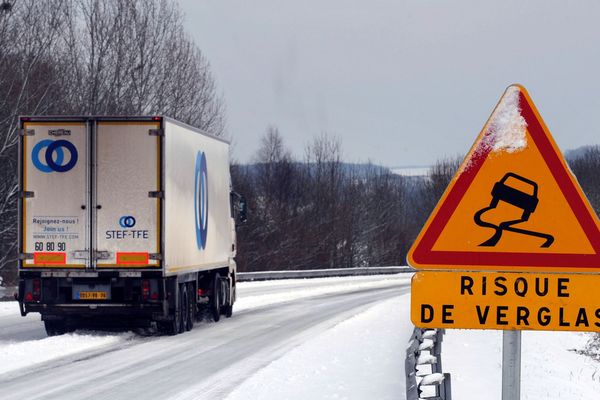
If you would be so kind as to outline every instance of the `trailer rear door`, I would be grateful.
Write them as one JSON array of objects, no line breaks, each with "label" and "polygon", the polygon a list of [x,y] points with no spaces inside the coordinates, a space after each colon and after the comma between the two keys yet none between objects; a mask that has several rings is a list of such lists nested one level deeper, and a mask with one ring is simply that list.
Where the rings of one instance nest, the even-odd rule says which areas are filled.
[{"label": "trailer rear door", "polygon": [[94,214],[95,238],[94,243],[96,264],[96,268],[143,268],[160,266],[159,255],[161,251],[160,221],[161,215],[161,159],[160,154],[161,144],[160,121],[98,121],[96,127],[94,201]]},{"label": "trailer rear door", "polygon": [[89,268],[89,222],[88,215],[90,200],[88,180],[89,169],[88,160],[88,150],[89,136],[86,121],[62,122],[38,122],[30,121],[23,124],[22,136],[20,140],[21,176],[21,211],[20,254],[22,268]]}]

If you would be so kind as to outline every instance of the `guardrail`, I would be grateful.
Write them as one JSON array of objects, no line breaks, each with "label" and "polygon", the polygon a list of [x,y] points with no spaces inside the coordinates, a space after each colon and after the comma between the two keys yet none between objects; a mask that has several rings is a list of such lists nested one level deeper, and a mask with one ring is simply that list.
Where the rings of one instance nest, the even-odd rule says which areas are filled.
[{"label": "guardrail", "polygon": [[[329,277],[360,276],[389,274],[408,273],[416,271],[409,266],[391,266],[389,267],[346,268],[334,269],[300,270],[280,271],[241,272],[237,274],[237,281],[243,282],[248,281],[257,281],[283,279],[295,279],[312,278]],[[0,301],[14,299],[13,294],[16,290],[16,287],[2,287],[0,290]]]},{"label": "guardrail", "polygon": [[451,384],[450,373],[442,373],[441,350],[444,330],[440,329],[425,329],[415,328],[408,345],[405,365],[406,379],[406,390],[407,400],[429,399],[434,400],[451,400]]},{"label": "guardrail", "polygon": [[277,271],[243,272],[237,273],[237,281],[256,281],[282,279],[296,279],[309,278],[330,277],[357,276],[404,273],[414,272],[413,268],[405,266],[393,266],[391,267],[378,267],[356,268],[325,269],[303,270]]},{"label": "guardrail", "polygon": [[0,301],[3,301],[14,300],[14,293],[16,292],[17,288],[13,286],[9,286],[7,287],[0,287]]}]

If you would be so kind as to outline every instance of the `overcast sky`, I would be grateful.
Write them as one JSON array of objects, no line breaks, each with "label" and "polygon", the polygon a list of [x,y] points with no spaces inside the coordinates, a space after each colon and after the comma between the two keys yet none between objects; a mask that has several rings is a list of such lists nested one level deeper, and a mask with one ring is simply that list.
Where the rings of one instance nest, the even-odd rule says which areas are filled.
[{"label": "overcast sky", "polygon": [[289,148],[301,158],[308,139],[324,131],[342,140],[344,159],[351,162],[368,161],[388,166],[430,165],[440,157],[466,154],[505,88],[512,83],[521,83],[527,88],[562,151],[589,144],[600,144],[600,128],[597,122],[600,111],[600,2],[596,0],[490,1],[368,0],[182,0],[182,6],[189,31],[211,63],[213,72],[228,107],[228,130],[235,142],[234,155],[240,161],[251,160],[268,125],[277,125]]}]

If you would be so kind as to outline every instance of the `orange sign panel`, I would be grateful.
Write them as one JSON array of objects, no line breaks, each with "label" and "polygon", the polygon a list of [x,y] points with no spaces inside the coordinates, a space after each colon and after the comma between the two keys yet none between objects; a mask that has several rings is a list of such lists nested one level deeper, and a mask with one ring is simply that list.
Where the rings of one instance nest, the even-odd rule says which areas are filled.
[{"label": "orange sign panel", "polygon": [[410,265],[418,269],[430,269],[544,271],[600,271],[600,223],[567,165],[524,87],[513,85],[507,89],[410,251],[408,259]]},{"label": "orange sign panel", "polygon": [[116,258],[117,260],[117,264],[130,265],[147,265],[149,261],[149,253],[145,252],[117,252]]},{"label": "orange sign panel", "polygon": [[34,252],[34,264],[39,265],[64,265],[66,262],[66,253],[62,252]]},{"label": "orange sign panel", "polygon": [[416,273],[413,277],[411,287],[411,319],[415,326],[423,328],[446,328],[471,329],[581,331],[593,331],[600,332],[600,298],[597,293],[600,282],[600,274],[561,274],[470,272],[426,271]]}]

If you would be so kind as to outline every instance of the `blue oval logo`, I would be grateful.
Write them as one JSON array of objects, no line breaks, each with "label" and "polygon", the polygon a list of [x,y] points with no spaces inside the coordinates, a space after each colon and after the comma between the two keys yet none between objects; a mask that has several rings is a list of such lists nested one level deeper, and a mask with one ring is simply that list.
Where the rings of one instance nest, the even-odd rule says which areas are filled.
[{"label": "blue oval logo", "polygon": [[[34,166],[39,170],[45,173],[56,172],[66,172],[70,170],[76,165],[78,158],[78,153],[76,147],[70,142],[66,140],[56,140],[46,139],[40,141],[33,147],[31,156]],[[64,165],[65,155],[63,149],[67,150],[70,156],[68,161]],[[40,160],[40,152],[45,149],[44,158],[45,163]]]},{"label": "blue oval logo", "polygon": [[131,228],[135,226],[136,222],[135,218],[132,216],[122,216],[119,221],[120,226],[123,228]]},{"label": "blue oval logo", "polygon": [[199,150],[196,157],[195,170],[195,189],[194,206],[195,222],[197,246],[201,250],[205,249],[207,240],[208,218],[208,203],[209,205],[208,192],[207,163],[205,153]]}]

